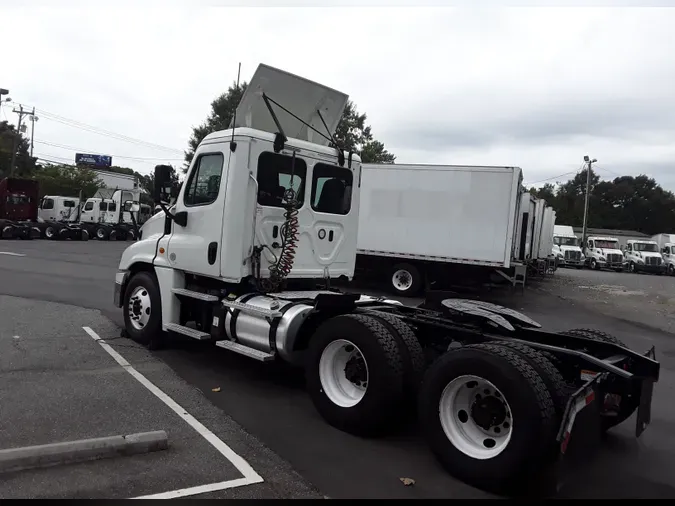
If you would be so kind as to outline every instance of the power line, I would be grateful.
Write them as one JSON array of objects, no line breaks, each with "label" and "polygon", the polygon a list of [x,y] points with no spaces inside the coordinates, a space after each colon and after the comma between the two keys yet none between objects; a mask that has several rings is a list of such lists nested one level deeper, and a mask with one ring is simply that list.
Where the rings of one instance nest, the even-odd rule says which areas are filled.
[{"label": "power line", "polygon": [[100,135],[135,144],[150,147],[154,149],[174,152],[183,155],[183,151],[178,149],[160,145],[107,130],[75,120],[41,109],[35,109],[40,115],[46,119],[63,124],[70,127],[79,129]]},{"label": "power line", "polygon": [[[99,153],[88,150],[81,148],[45,141],[36,140],[35,142],[37,143],[59,148],[64,149],[90,154],[105,155],[104,153]],[[165,158],[143,157],[137,157],[121,155],[111,154],[107,154],[107,156],[124,159],[139,161],[173,161],[184,160],[181,158]]]},{"label": "power line", "polygon": [[532,185],[548,181],[562,177],[573,174],[575,175],[580,171],[576,170],[551,177],[544,179],[532,182],[525,182],[522,184],[527,185]]}]

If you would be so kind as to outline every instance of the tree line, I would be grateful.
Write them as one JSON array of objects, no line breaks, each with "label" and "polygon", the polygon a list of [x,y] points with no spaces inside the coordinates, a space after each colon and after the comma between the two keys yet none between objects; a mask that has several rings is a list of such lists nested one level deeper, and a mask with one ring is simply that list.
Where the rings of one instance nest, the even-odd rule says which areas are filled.
[{"label": "tree line", "polygon": [[[654,179],[645,175],[616,177],[612,180],[601,181],[599,176],[591,169],[590,176],[589,208],[587,220],[587,227],[638,231],[650,235],[675,232],[675,194],[662,188]],[[544,199],[556,212],[556,223],[579,227],[583,225],[584,204],[586,188],[587,169],[583,169],[565,183],[557,187],[550,183],[528,190],[536,197]]]}]

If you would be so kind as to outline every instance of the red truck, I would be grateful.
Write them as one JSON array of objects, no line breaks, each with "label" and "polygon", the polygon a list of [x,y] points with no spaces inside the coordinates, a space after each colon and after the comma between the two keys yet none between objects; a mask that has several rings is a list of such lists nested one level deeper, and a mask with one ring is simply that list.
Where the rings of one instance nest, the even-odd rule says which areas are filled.
[{"label": "red truck", "polygon": [[39,185],[37,181],[33,180],[13,178],[0,179],[0,237],[4,239],[11,239],[16,238],[27,239],[40,238],[41,230],[37,225],[39,198]]}]

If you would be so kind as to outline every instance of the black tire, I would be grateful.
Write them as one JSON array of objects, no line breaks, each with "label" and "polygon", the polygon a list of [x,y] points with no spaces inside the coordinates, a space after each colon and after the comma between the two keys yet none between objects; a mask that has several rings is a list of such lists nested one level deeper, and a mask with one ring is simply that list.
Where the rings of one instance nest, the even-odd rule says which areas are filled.
[{"label": "black tire", "polygon": [[674,264],[669,264],[668,267],[668,274],[672,276],[673,275],[675,274],[675,269],[673,265]]},{"label": "black tire", "polygon": [[97,240],[103,240],[101,241],[108,240],[110,236],[110,235],[109,231],[104,227],[98,227],[95,232],[95,233]]},{"label": "black tire", "polygon": [[[548,460],[555,433],[555,409],[547,387],[534,368],[519,354],[503,346],[492,344],[475,344],[448,351],[432,365],[427,372],[420,392],[419,411],[422,431],[433,453],[451,474],[467,483],[485,490],[500,492],[512,492],[527,487],[533,477],[542,470],[542,464]],[[511,439],[505,449],[499,454],[491,458],[482,459],[474,458],[455,447],[444,431],[439,414],[439,405],[445,388],[452,380],[465,375],[475,375],[492,383],[508,402],[513,420]]]},{"label": "black tire", "polygon": [[403,389],[404,397],[408,400],[415,401],[417,397],[417,393],[426,369],[426,359],[422,348],[415,334],[407,324],[397,317],[391,314],[377,311],[373,311],[367,314],[374,317],[382,322],[388,329],[392,336],[396,339],[403,363]]},{"label": "black tire", "polygon": [[[157,279],[154,274],[145,271],[141,271],[132,276],[127,285],[124,296],[123,311],[126,334],[130,338],[136,342],[145,346],[150,350],[159,348],[162,342],[162,323],[161,300]],[[146,326],[140,330],[135,328],[131,322],[131,317],[129,313],[130,298],[134,290],[139,287],[143,287],[148,292],[151,306],[151,311],[149,320]]]},{"label": "black tire", "polygon": [[[636,385],[632,390],[612,392],[621,395],[622,399],[619,411],[616,415],[610,416],[601,416],[601,427],[604,432],[622,423],[626,420],[639,408],[640,390]],[[579,328],[570,330],[560,333],[566,335],[579,336],[594,340],[618,345],[627,348],[623,342],[614,336],[608,333],[593,329]]]},{"label": "black tire", "polygon": [[56,240],[58,237],[58,230],[52,225],[48,225],[44,230],[44,237],[49,240]]},{"label": "black tire", "polygon": [[136,234],[134,230],[132,229],[131,229],[127,231],[126,240],[135,241],[136,239]]},{"label": "black tire", "polygon": [[[306,358],[306,381],[309,394],[317,411],[331,425],[345,432],[362,436],[373,436],[380,435],[393,426],[392,422],[396,417],[403,400],[403,362],[396,339],[382,322],[370,316],[362,314],[348,314],[331,318],[319,326],[310,340]],[[325,393],[319,376],[319,366],[322,355],[327,346],[340,339],[347,339],[361,351],[368,367],[367,388],[364,396],[356,405],[349,407],[342,407],[334,403]]]},{"label": "black tire", "polygon": [[531,347],[521,343],[506,341],[493,342],[493,344],[509,348],[513,350],[527,360],[543,380],[551,396],[557,415],[562,416],[564,412],[568,398],[574,389],[569,387],[563,377],[559,370],[545,354]]},{"label": "black tire", "polygon": [[628,267],[629,272],[634,273],[636,273],[636,268],[635,263],[631,261],[629,264],[629,269]]},{"label": "black tire", "polygon": [[82,229],[81,232],[81,241],[88,241],[90,237],[88,231],[84,229]]},{"label": "black tire", "polygon": [[598,266],[597,262],[595,258],[592,258],[590,261],[590,266],[592,270],[598,270]]},{"label": "black tire", "polygon": [[[390,290],[394,293],[401,296],[413,296],[419,293],[423,284],[422,276],[418,268],[411,264],[405,263],[397,264],[391,269],[389,280]],[[394,277],[400,270],[404,276],[409,276],[410,282],[409,287],[405,289],[401,289],[396,286],[394,282]]]}]

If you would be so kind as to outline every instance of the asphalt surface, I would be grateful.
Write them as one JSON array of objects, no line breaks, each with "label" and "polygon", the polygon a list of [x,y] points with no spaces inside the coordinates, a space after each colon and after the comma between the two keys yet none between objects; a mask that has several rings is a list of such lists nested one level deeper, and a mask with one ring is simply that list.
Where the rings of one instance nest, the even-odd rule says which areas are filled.
[{"label": "asphalt surface", "polygon": [[[181,341],[169,349],[147,354],[165,364],[185,382],[198,390],[219,411],[217,417],[229,417],[287,462],[305,479],[326,495],[335,498],[480,498],[488,495],[451,478],[440,467],[422,442],[414,425],[399,435],[377,440],[363,440],[332,429],[318,416],[305,393],[302,375],[281,366],[269,366],[197,342]],[[579,327],[598,328],[612,333],[637,350],[644,351],[654,344],[661,364],[661,378],[655,389],[651,427],[637,441],[634,437],[634,418],[613,430],[599,446],[588,442],[588,450],[570,454],[559,497],[576,498],[675,498],[675,439],[670,436],[675,428],[675,406],[671,401],[675,383],[675,341],[670,334],[626,321],[625,314],[602,313],[580,295],[576,298],[560,298],[557,288],[591,285],[597,272],[569,271],[571,276],[580,275],[579,281],[571,281],[561,268],[553,278],[535,284],[524,293],[505,297],[494,294],[505,305],[524,312],[553,331]],[[35,299],[67,301],[75,305],[98,309],[121,326],[121,314],[111,303],[113,278],[124,243],[77,243],[13,242],[0,242],[0,292]],[[406,487],[399,481],[403,477],[414,478],[415,486]],[[587,444],[583,437],[574,435],[572,445]],[[22,257],[3,255],[2,251],[26,254]],[[638,277],[628,273],[615,276]],[[220,386],[220,393],[211,391]]]},{"label": "asphalt surface", "polygon": [[192,387],[182,380],[166,365],[143,348],[115,337],[119,332],[117,327],[99,312],[60,304],[35,301],[1,295],[0,303],[0,448],[5,449],[159,430],[167,431],[170,449],[164,451],[68,465],[6,473],[0,479],[0,495],[3,499],[18,498],[129,498],[239,480],[245,476],[222,453],[117,363],[82,327],[89,327],[110,344],[139,372],[189,413],[206,425],[208,429],[251,465],[265,481],[246,485],[244,491],[234,488],[212,492],[213,498],[318,498],[323,497],[278,457],[249,435]]},{"label": "asphalt surface", "polygon": [[547,287],[548,293],[587,305],[602,313],[651,328],[675,334],[675,276],[620,272],[567,269],[559,269]]}]

